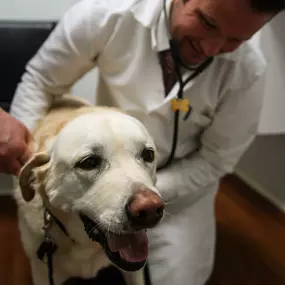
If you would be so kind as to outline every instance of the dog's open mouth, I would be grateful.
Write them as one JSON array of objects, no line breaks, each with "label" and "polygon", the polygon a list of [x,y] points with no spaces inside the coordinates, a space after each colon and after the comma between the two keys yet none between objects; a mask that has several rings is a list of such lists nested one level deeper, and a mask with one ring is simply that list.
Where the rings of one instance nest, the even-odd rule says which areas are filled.
[{"label": "dog's open mouth", "polygon": [[140,269],[145,265],[148,254],[148,240],[147,236],[146,231],[141,231],[129,234],[121,235],[117,235],[110,232],[106,233],[99,228],[96,223],[84,214],[80,214],[80,217],[84,225],[86,232],[91,240],[95,241],[101,244],[105,251],[110,261],[123,270],[128,271],[136,271]]}]

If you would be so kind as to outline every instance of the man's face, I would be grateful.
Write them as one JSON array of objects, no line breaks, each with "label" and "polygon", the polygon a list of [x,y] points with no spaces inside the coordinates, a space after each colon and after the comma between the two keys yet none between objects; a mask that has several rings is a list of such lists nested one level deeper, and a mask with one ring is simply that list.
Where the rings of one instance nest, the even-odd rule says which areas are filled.
[{"label": "man's face", "polygon": [[180,55],[182,60],[190,64],[196,64],[202,62],[208,57],[227,52],[232,52],[237,48],[245,41],[251,38],[265,23],[271,19],[272,15],[253,12],[248,4],[247,0],[190,0],[183,2],[183,0],[173,0],[171,16],[171,30],[173,38],[179,43]]}]

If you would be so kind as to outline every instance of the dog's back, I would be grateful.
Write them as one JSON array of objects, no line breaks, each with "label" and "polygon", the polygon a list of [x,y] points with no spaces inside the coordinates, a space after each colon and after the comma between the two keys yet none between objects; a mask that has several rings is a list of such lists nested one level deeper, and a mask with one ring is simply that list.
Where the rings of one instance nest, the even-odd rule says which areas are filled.
[{"label": "dog's back", "polygon": [[55,99],[52,104],[50,108],[44,118],[37,123],[35,128],[33,132],[34,141],[31,143],[30,148],[32,152],[39,152],[46,151],[51,145],[54,139],[63,127],[70,121],[83,114],[96,111],[97,112],[103,111],[107,109],[111,109],[119,112],[123,112],[118,109],[110,107],[95,106],[80,98],[70,95],[65,95]]},{"label": "dog's back", "polygon": [[81,114],[85,112],[90,112],[94,107],[87,102],[79,98],[68,95],[64,95],[54,101],[44,118],[38,122],[33,132],[34,139],[30,147],[32,152],[41,152],[46,150],[49,146],[51,142],[57,135],[64,126],[71,120]]}]

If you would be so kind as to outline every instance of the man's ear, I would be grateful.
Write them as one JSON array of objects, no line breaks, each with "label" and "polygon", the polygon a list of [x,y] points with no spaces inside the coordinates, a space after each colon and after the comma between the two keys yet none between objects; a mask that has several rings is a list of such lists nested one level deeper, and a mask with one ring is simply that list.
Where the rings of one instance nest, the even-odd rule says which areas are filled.
[{"label": "man's ear", "polygon": [[21,170],[19,177],[19,184],[24,200],[28,202],[32,200],[33,199],[35,195],[35,191],[33,183],[35,180],[35,174],[34,170],[46,164],[50,161],[50,156],[44,153],[38,153],[33,156],[24,166]]}]

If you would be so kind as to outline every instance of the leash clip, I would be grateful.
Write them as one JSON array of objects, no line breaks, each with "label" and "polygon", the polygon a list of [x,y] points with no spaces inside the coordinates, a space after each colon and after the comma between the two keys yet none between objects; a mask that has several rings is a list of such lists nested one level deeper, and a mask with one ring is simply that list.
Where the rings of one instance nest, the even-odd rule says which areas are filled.
[{"label": "leash clip", "polygon": [[45,234],[46,236],[48,231],[51,227],[52,223],[52,221],[51,216],[45,208],[44,213],[44,226],[41,228],[44,230]]},{"label": "leash clip", "polygon": [[57,248],[55,243],[51,236],[50,236],[48,232],[51,227],[52,223],[52,219],[47,210],[45,210],[44,213],[44,224],[42,228],[44,232],[44,238],[39,247],[37,251],[37,255],[39,259],[43,261],[44,256],[48,255],[50,253],[54,253],[56,249]]}]

